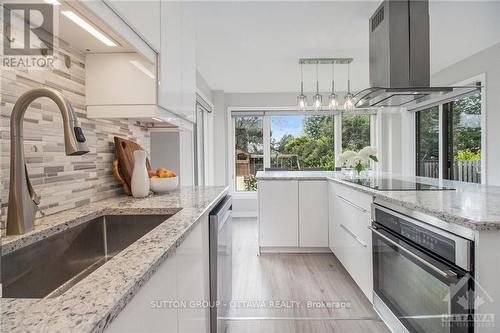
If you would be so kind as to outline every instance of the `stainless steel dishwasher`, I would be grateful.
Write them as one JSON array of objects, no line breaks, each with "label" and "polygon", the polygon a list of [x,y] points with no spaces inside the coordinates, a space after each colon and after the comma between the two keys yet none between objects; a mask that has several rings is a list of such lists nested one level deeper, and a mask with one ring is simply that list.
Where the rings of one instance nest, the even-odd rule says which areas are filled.
[{"label": "stainless steel dishwasher", "polygon": [[211,333],[224,332],[226,323],[225,318],[228,314],[229,306],[232,296],[232,200],[231,196],[226,196],[220,202],[211,212],[209,220],[209,250],[210,254],[209,258],[210,270],[210,302],[211,300],[210,317]]}]

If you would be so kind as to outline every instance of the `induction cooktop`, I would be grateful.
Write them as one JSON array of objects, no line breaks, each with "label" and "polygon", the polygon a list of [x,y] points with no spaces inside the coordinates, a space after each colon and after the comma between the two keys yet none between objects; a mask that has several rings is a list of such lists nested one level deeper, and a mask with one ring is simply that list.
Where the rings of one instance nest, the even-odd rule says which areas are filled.
[{"label": "induction cooktop", "polygon": [[435,191],[456,190],[453,188],[440,186],[410,181],[406,181],[398,179],[386,178],[359,178],[357,179],[342,179],[345,181],[377,190],[382,191]]}]

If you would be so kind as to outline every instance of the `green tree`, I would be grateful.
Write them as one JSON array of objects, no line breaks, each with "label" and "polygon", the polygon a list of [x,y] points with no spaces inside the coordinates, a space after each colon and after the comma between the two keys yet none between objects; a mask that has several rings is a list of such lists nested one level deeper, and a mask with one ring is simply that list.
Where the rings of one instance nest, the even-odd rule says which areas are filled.
[{"label": "green tree", "polygon": [[358,151],[365,147],[370,145],[370,115],[351,115],[349,116],[342,116],[342,150],[344,151],[349,150]]},{"label": "green tree", "polygon": [[315,168],[323,168],[330,171],[334,168],[333,129],[333,116],[329,115],[324,116],[313,116],[305,117],[303,121],[304,134],[296,137],[289,135],[285,135],[277,142],[272,139],[271,146],[273,151],[285,154],[296,156],[296,160],[290,159],[285,162],[281,160],[279,165],[291,169],[314,167]]}]

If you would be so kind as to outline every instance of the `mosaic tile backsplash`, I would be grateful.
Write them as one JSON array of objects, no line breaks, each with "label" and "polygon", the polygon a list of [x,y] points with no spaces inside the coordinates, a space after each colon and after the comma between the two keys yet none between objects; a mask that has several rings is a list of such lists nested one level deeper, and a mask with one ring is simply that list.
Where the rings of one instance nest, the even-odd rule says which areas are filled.
[{"label": "mosaic tile backsplash", "polygon": [[116,195],[122,195],[121,185],[112,177],[112,162],[114,158],[114,148],[113,137],[117,136],[134,140],[149,151],[150,134],[130,120],[96,120],[87,118],[85,96],[85,56],[71,50],[60,43],[60,49],[56,52],[60,56],[71,56],[71,66],[49,71],[42,71],[2,70],[1,76],[0,131],[0,228],[4,228],[7,214],[9,185],[10,143],[10,116],[14,103],[21,94],[30,89],[44,86],[58,89],[69,99],[77,114],[78,119],[86,137],[90,152],[81,156],[66,156],[61,115],[54,103],[47,99],[39,99],[34,101],[26,113],[24,123],[24,146],[29,175],[35,191],[42,197],[37,216],[48,215]]}]

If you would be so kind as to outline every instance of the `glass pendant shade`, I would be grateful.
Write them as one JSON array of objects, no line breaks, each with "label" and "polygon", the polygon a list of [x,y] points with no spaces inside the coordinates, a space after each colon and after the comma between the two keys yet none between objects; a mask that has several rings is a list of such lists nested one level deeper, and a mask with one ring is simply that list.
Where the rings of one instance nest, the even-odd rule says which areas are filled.
[{"label": "glass pendant shade", "polygon": [[350,92],[345,96],[344,109],[348,110],[354,108],[353,96]]},{"label": "glass pendant shade", "polygon": [[329,104],[328,106],[331,111],[335,111],[338,107],[338,102],[337,95],[333,93],[329,95]]},{"label": "glass pendant shade", "polygon": [[322,106],[322,97],[318,92],[317,94],[313,96],[313,107],[315,111],[317,111],[321,110]]},{"label": "glass pendant shade", "polygon": [[301,94],[297,96],[297,101],[299,110],[304,111],[307,109],[307,99],[306,95],[305,95],[301,93]]}]

